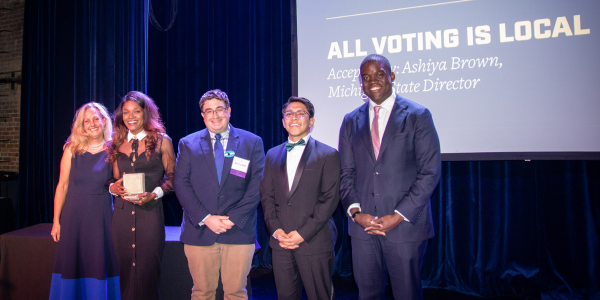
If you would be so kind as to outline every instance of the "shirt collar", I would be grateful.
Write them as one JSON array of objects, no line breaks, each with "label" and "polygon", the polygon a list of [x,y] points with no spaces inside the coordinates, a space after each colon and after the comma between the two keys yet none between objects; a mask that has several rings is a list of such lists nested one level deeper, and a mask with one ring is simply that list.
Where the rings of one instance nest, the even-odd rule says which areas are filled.
[{"label": "shirt collar", "polygon": [[142,131],[135,135],[133,134],[129,131],[128,132],[127,138],[127,142],[130,142],[134,137],[138,137],[136,138],[141,141],[141,140],[147,136],[146,132],[143,129]]},{"label": "shirt collar", "polygon": [[[393,107],[395,100],[396,95],[393,91],[392,94],[385,100],[378,106],[380,106],[384,109],[388,111],[391,111]],[[373,111],[373,107],[377,106],[379,104],[377,104],[371,100],[369,100],[370,106],[369,104],[369,109]]]},{"label": "shirt collar", "polygon": [[[305,142],[308,143],[310,136],[310,132],[308,135],[302,138],[302,140],[303,138]],[[293,144],[297,143],[299,140],[295,142],[292,142],[289,138],[288,136],[288,143]]]},{"label": "shirt collar", "polygon": [[[220,132],[221,138],[222,139],[227,139],[229,135],[230,131],[230,125],[228,124],[227,130],[225,132],[221,133]],[[209,132],[211,139],[216,139],[215,135],[217,134],[215,133],[213,133],[209,131]]]}]

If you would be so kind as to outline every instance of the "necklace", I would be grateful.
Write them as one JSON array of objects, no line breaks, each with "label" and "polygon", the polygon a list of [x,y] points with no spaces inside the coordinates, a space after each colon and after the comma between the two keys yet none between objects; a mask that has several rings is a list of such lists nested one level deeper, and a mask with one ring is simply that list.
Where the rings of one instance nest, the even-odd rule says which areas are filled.
[{"label": "necklace", "polygon": [[90,144],[89,146],[88,144],[88,150],[91,152],[96,152],[104,147],[105,140],[103,140],[103,141],[95,145]]}]

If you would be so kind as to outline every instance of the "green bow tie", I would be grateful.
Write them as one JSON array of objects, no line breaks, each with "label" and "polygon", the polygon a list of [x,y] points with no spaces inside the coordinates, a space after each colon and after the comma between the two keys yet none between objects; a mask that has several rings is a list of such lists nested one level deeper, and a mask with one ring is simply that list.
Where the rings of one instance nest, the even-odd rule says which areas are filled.
[{"label": "green bow tie", "polygon": [[290,152],[295,146],[302,145],[306,145],[306,142],[302,139],[301,139],[296,143],[292,143],[286,142],[286,145],[285,145],[287,152]]}]

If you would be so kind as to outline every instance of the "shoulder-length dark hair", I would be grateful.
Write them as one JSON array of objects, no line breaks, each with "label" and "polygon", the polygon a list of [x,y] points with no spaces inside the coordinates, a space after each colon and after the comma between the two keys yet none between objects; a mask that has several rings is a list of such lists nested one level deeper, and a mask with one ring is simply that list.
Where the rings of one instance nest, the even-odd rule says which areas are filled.
[{"label": "shoulder-length dark hair", "polygon": [[138,104],[143,110],[143,128],[147,135],[145,142],[146,148],[146,156],[149,161],[151,155],[157,150],[157,146],[161,144],[163,136],[166,132],[163,122],[162,122],[158,108],[152,99],[143,93],[138,91],[129,91],[122,99],[114,114],[114,128],[110,156],[109,161],[113,163],[116,162],[119,153],[118,149],[124,142],[127,136],[128,130],[123,121],[123,105],[128,101],[132,101]]}]

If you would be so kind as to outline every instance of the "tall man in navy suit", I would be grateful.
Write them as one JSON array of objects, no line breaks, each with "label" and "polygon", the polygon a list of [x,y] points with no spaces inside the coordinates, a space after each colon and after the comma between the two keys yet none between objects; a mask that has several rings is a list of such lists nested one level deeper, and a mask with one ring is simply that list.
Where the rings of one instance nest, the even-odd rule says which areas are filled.
[{"label": "tall man in navy suit", "polygon": [[352,238],[353,271],[359,290],[359,299],[380,299],[385,291],[388,273],[395,299],[423,299],[420,278],[420,270],[428,239],[434,235],[430,203],[430,196],[437,185],[441,174],[441,159],[439,139],[429,109],[393,93],[392,86],[395,76],[387,59],[379,55],[368,55],[360,65],[360,74],[364,93],[370,100],[345,116],[340,130],[339,147],[342,168],[341,179],[341,201],[350,218],[349,233]]},{"label": "tall man in navy suit", "polygon": [[291,97],[283,107],[283,124],[289,135],[288,142],[268,150],[263,178],[260,187],[262,205],[266,224],[271,235],[270,244],[272,250],[273,268],[279,300],[302,300],[302,286],[304,286],[308,299],[314,300],[333,299],[334,294],[331,282],[334,260],[333,248],[336,231],[332,216],[339,202],[340,166],[339,153],[334,149],[310,137],[309,130],[315,122],[313,105],[307,98]]},{"label": "tall man in navy suit", "polygon": [[247,299],[246,283],[251,264],[255,246],[256,209],[260,200],[259,187],[264,165],[264,152],[261,138],[249,132],[235,128],[229,124],[231,110],[229,99],[225,93],[217,89],[206,92],[201,98],[199,105],[207,128],[182,138],[179,143],[179,151],[175,171],[174,185],[177,196],[184,210],[181,237],[194,285],[192,291],[192,299],[214,299],[220,275],[223,285],[225,299]]}]

